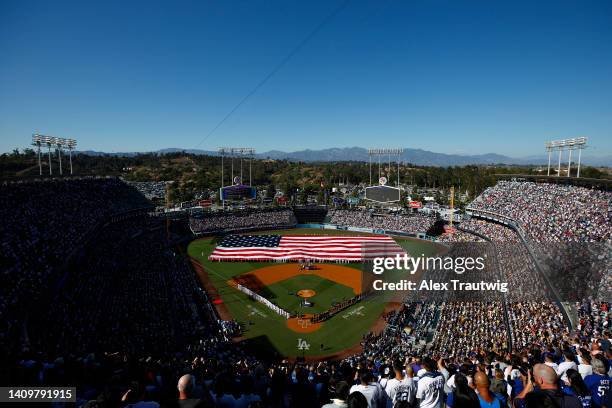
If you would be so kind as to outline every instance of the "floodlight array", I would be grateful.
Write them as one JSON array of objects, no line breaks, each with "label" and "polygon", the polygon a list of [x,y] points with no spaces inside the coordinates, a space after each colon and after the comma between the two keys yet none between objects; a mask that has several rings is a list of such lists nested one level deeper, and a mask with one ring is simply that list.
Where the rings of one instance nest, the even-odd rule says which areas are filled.
[{"label": "floodlight array", "polygon": [[52,145],[60,147],[66,147],[72,149],[76,147],[77,141],[73,139],[53,137],[51,136],[36,134],[32,134],[32,145]]},{"label": "floodlight array", "polygon": [[577,177],[580,177],[581,161],[581,151],[586,148],[587,138],[585,137],[576,137],[578,138],[565,139],[553,141],[545,142],[545,148],[548,153],[548,158],[547,175],[550,176],[551,162],[551,153],[555,150],[557,150],[559,154],[558,158],[557,175],[559,178],[561,174],[561,166],[562,154],[566,149],[569,153],[567,174],[569,178],[571,174],[572,152],[574,150],[578,150],[578,156]]},{"label": "floodlight array", "polygon": [[586,137],[577,137],[579,138],[566,139],[546,142],[545,145],[546,149],[552,150],[553,149],[562,149],[566,148],[570,149],[574,148],[582,148],[586,145],[587,139]]},{"label": "floodlight array", "polygon": [[369,174],[370,186],[373,186],[372,179],[372,157],[378,158],[378,178],[379,183],[383,174],[381,167],[381,161],[384,156],[388,156],[388,175],[390,178],[391,168],[391,160],[392,156],[396,157],[397,167],[397,187],[399,190],[400,180],[400,163],[401,155],[404,151],[403,148],[368,148],[369,168]]},{"label": "floodlight array", "polygon": [[[255,149],[248,147],[218,147],[217,150],[221,157],[221,189],[223,189],[225,185],[224,164],[224,160],[225,156],[229,156],[231,164],[231,171],[230,175],[232,183],[234,183],[234,158],[239,159],[240,171],[240,181],[242,184],[243,168],[243,159],[247,159],[249,166],[249,186],[252,186],[252,159],[255,154]],[[224,207],[225,201],[221,195],[223,207]]]},{"label": "floodlight array", "polygon": [[63,149],[67,148],[69,152],[70,174],[73,175],[72,160],[72,151],[77,145],[77,140],[66,138],[60,138],[46,135],[36,134],[32,134],[32,145],[38,147],[38,155],[39,175],[42,176],[42,170],[41,147],[46,145],[48,149],[49,167],[49,175],[52,176],[51,147],[57,148],[60,175],[64,174],[63,173],[61,157]]},{"label": "floodlight array", "polygon": [[371,155],[399,155],[403,153],[405,149],[401,148],[372,148],[368,149],[368,154]]},{"label": "floodlight array", "polygon": [[241,147],[220,147],[217,149],[218,153],[219,153],[223,155],[228,154],[232,155],[236,154],[241,155],[254,155],[255,153],[255,149],[253,148]]}]

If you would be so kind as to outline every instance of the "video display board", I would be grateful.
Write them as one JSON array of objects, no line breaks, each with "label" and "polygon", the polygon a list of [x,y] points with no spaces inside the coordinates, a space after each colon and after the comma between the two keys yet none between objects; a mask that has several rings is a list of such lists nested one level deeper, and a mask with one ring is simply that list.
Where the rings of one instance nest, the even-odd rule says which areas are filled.
[{"label": "video display board", "polygon": [[245,185],[235,185],[221,188],[220,192],[222,200],[233,200],[252,199],[256,199],[256,189],[253,187]]},{"label": "video display board", "polygon": [[399,201],[400,199],[400,190],[397,188],[382,185],[378,186],[367,187],[365,190],[365,198],[368,200],[384,203]]}]

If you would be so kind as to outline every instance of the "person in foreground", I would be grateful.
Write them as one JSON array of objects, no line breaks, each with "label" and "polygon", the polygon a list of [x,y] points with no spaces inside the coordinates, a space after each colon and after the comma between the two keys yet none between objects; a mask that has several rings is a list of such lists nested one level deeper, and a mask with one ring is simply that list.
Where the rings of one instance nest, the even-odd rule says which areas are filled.
[{"label": "person in foreground", "polygon": [[420,378],[417,384],[417,391],[416,396],[419,401],[419,408],[442,408],[444,401],[444,377],[440,373],[436,371],[437,365],[436,361],[430,358],[425,358],[423,362],[423,368],[425,372]]},{"label": "person in foreground", "polygon": [[528,373],[528,380],[525,388],[516,399],[524,399],[525,406],[528,408],[554,408],[558,407],[563,408],[582,408],[582,404],[576,396],[564,394],[559,388],[559,379],[557,374],[553,368],[544,364],[536,364],[533,368],[533,374]]},{"label": "person in foreground", "polygon": [[323,405],[322,408],[343,408],[347,407],[347,401],[349,393],[349,388],[348,384],[344,381],[339,381],[335,386],[334,392],[335,398],[331,399],[331,403]]},{"label": "person in foreground", "polygon": [[181,408],[202,408],[207,407],[212,405],[203,400],[192,397],[195,382],[195,378],[190,374],[186,374],[181,377],[178,382],[177,387],[179,393],[179,397],[177,402],[177,406]]},{"label": "person in foreground", "polygon": [[478,395],[469,385],[467,377],[461,373],[457,373],[454,377],[454,390],[447,395],[446,406],[449,408],[457,408],[461,407],[466,408],[479,408],[480,404]]},{"label": "person in foreground", "polygon": [[474,382],[476,389],[478,393],[478,398],[480,407],[485,408],[502,408],[503,406],[500,399],[496,395],[490,391],[490,381],[488,377],[485,373],[481,372],[477,372],[474,376]]},{"label": "person in foreground", "polygon": [[610,400],[612,396],[611,387],[611,379],[607,374],[607,370],[605,362],[597,356],[597,357],[592,360],[593,374],[586,376],[584,382],[590,391],[591,391],[593,406],[597,408],[610,408]]}]

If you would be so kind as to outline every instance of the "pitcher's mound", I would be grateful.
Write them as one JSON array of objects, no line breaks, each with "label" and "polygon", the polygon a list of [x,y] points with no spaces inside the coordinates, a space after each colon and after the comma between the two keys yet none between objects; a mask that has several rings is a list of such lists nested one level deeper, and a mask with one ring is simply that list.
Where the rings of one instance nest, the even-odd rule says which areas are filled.
[{"label": "pitcher's mound", "polygon": [[309,298],[315,296],[316,292],[314,290],[308,289],[302,289],[297,292],[297,295],[303,298]]}]

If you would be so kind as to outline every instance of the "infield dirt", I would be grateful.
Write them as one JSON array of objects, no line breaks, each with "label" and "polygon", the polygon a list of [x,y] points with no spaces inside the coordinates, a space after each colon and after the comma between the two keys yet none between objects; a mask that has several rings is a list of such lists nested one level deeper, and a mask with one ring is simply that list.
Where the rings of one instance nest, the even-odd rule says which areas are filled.
[{"label": "infield dirt", "polygon": [[255,270],[235,277],[227,282],[231,285],[238,283],[244,284],[251,289],[257,292],[258,289],[264,289],[257,286],[268,286],[295,276],[306,275],[315,275],[320,277],[346,286],[352,289],[355,295],[362,293],[362,274],[359,269],[333,264],[319,264],[315,265],[316,269],[308,270],[300,270],[297,264],[290,263],[276,265],[260,268]]}]

